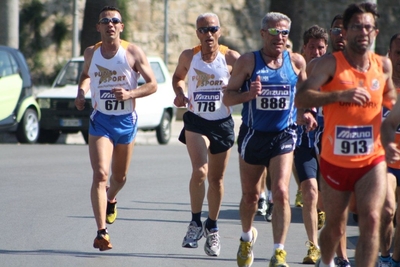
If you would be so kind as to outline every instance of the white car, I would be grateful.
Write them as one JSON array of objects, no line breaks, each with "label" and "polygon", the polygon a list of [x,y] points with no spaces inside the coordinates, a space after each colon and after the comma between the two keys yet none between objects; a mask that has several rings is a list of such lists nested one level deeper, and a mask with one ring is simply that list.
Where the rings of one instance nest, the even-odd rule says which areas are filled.
[{"label": "white car", "polygon": [[[42,115],[38,143],[55,143],[59,137],[61,133],[76,133],[81,131],[86,142],[88,142],[89,119],[92,109],[90,98],[90,91],[86,95],[87,100],[83,111],[78,111],[75,106],[74,102],[76,95],[78,86],[79,76],[82,70],[84,60],[83,57],[73,58],[65,64],[57,76],[51,88],[43,91],[37,94],[37,101],[39,104]],[[172,86],[171,77],[162,59],[158,57],[147,57],[155,75],[158,85],[158,89],[156,93],[142,98],[136,99],[136,110],[138,117],[138,129],[145,131],[155,130],[157,139],[159,144],[167,144],[171,136],[171,122],[175,117],[176,107],[172,104],[175,96]],[[139,86],[144,83],[143,78],[139,78]]]}]

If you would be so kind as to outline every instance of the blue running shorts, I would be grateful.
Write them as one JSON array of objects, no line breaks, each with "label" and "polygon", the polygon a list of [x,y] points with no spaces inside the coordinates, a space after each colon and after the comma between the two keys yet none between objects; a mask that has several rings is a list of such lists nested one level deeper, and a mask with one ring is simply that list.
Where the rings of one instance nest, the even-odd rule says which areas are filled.
[{"label": "blue running shorts", "polygon": [[131,113],[124,115],[107,115],[102,113],[98,111],[94,111],[91,117],[89,128],[89,134],[95,136],[103,136],[110,139],[113,142],[114,146],[118,144],[128,144],[132,142],[136,136],[137,132],[137,117],[136,112]]}]

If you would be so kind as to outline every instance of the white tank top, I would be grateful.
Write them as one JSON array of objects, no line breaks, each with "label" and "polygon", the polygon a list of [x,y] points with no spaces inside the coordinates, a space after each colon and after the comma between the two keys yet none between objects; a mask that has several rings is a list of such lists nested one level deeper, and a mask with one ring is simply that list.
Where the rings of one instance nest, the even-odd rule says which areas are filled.
[{"label": "white tank top", "polygon": [[193,47],[194,54],[188,73],[188,100],[189,98],[188,110],[207,120],[216,120],[223,119],[229,116],[232,111],[231,107],[225,106],[222,102],[222,87],[226,86],[230,77],[230,73],[225,58],[225,53],[229,49],[225,46],[220,45],[218,53],[213,62],[209,63],[204,62],[201,57],[201,46]]},{"label": "white tank top", "polygon": [[135,72],[129,64],[126,55],[126,50],[129,44],[128,42],[121,40],[121,44],[115,56],[109,59],[104,58],[101,53],[101,42],[95,45],[95,49],[89,69],[91,96],[92,105],[94,110],[109,115],[123,115],[133,113],[135,109],[135,100],[131,99],[124,101],[117,101],[111,90],[116,87],[123,88],[127,90],[133,90],[137,88],[137,81],[139,77],[139,74]]}]

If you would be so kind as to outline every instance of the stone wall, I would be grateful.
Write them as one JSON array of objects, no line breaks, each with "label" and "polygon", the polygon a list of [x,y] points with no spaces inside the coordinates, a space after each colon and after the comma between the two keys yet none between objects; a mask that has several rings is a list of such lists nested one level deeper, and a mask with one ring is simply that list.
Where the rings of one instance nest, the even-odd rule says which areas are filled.
[{"label": "stone wall", "polygon": [[[337,13],[342,13],[348,4],[354,1],[336,0],[282,0],[278,3],[282,10],[270,10],[271,0],[206,0],[198,1],[176,0],[168,0],[168,40],[167,48],[168,60],[167,64],[170,71],[173,72],[181,52],[185,49],[195,46],[198,42],[195,32],[195,22],[198,15],[205,12],[213,12],[219,15],[223,35],[219,41],[242,53],[260,48],[259,31],[261,19],[268,11],[279,11],[290,15],[292,22],[292,30],[290,37],[293,41],[295,51],[299,51],[302,44],[301,36],[304,30],[314,24],[329,28],[331,20]],[[164,57],[164,12],[165,0],[130,0],[129,8],[130,17],[125,29],[128,40],[137,44],[142,47],[146,54]],[[51,15],[48,19],[47,27],[43,31],[49,30],[58,16],[64,16],[71,26],[71,37],[62,44],[62,49],[58,52],[55,47],[50,44],[44,60],[49,69],[45,71],[51,71],[51,66],[64,61],[71,57],[72,23],[72,1],[52,0],[42,0]],[[376,44],[376,52],[382,54],[386,53],[389,40],[394,33],[400,30],[398,23],[400,19],[400,0],[379,0],[378,5],[381,15],[380,32]],[[85,4],[85,0],[78,0],[79,8],[79,14],[82,15]],[[20,5],[30,1],[28,0],[20,0]]]}]

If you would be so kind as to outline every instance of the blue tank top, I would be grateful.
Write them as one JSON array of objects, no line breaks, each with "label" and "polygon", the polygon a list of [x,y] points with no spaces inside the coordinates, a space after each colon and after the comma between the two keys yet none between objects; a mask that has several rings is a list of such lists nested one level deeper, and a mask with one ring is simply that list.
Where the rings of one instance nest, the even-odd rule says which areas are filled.
[{"label": "blue tank top", "polygon": [[268,132],[279,132],[296,123],[296,118],[297,110],[294,106],[294,98],[296,90],[296,84],[298,79],[297,75],[293,69],[288,51],[283,51],[283,63],[281,67],[277,69],[269,68],[265,63],[262,57],[261,50],[253,52],[255,59],[255,66],[251,78],[245,81],[241,88],[242,92],[249,91],[251,82],[255,80],[260,75],[262,87],[262,93],[254,99],[248,102],[243,103],[242,116],[242,122],[248,127],[259,131]]}]

